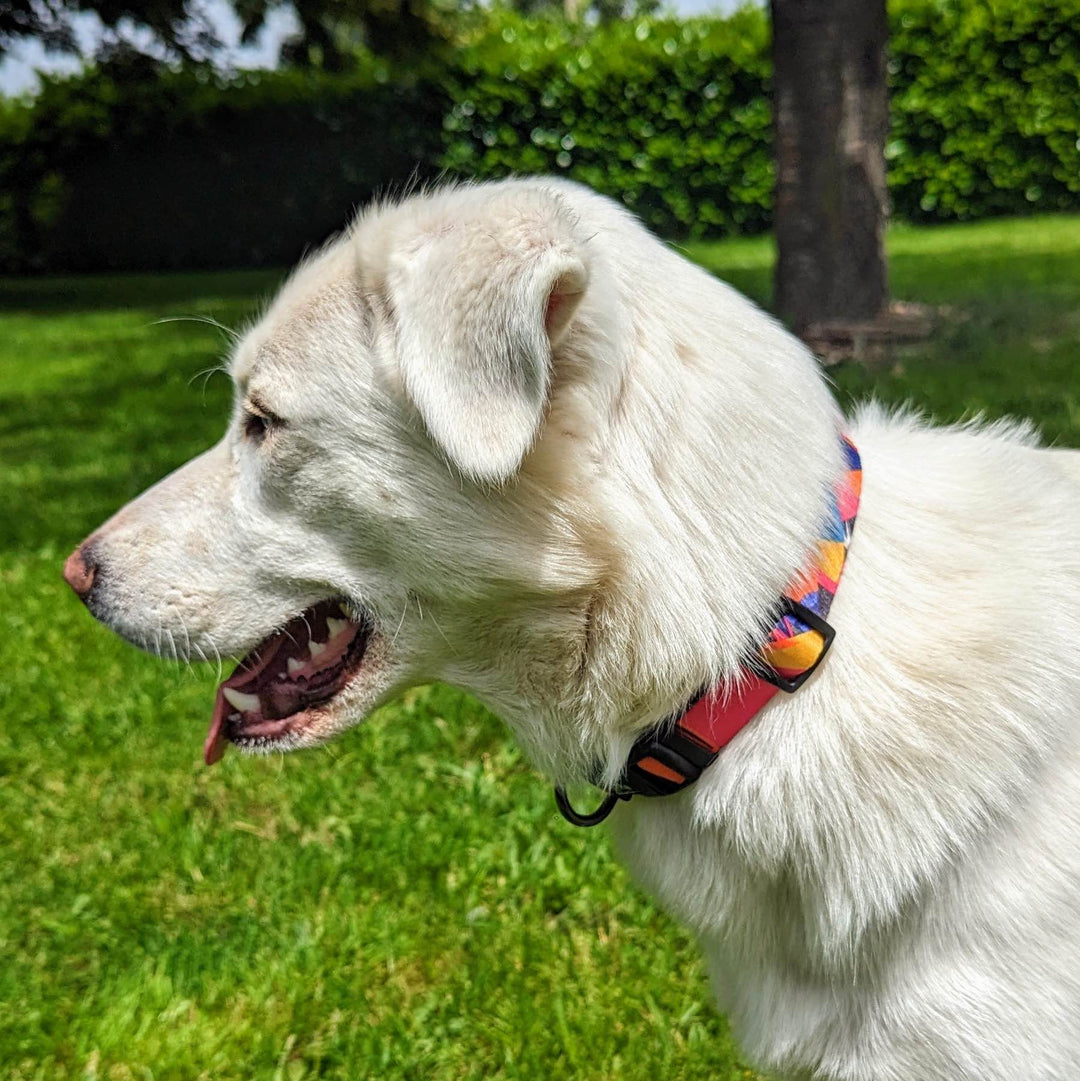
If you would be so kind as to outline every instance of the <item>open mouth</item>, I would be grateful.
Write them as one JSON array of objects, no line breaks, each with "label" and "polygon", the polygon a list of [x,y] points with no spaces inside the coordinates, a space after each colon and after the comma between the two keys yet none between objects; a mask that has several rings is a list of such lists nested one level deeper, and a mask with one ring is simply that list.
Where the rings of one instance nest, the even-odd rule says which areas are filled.
[{"label": "open mouth", "polygon": [[338,600],[326,600],[304,611],[242,658],[233,674],[218,687],[211,723],[204,746],[204,761],[210,766],[222,757],[229,742],[251,749],[270,749],[277,745],[286,746],[324,712],[324,706],[347,685],[362,663],[373,630],[368,619],[353,619]]}]

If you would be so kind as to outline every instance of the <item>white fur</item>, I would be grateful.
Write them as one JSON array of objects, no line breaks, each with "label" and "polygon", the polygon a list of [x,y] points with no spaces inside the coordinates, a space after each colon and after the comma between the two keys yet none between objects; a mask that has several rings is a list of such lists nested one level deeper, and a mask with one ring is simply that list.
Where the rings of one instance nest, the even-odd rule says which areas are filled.
[{"label": "white fur", "polygon": [[[619,805],[612,820],[620,849],[640,881],[701,937],[718,998],[749,1056],[792,1077],[858,1081],[1065,1081],[1080,1063],[1080,691],[1075,644],[1080,638],[1080,455],[1039,449],[1027,429],[998,425],[938,429],[870,407],[845,422],[807,350],[750,302],[661,244],[616,205],[570,183],[539,180],[443,189],[372,209],[345,236],[299,269],[234,355],[238,410],[222,443],[123,510],[97,534],[96,613],[144,647],[170,636],[183,653],[239,654],[320,597],[341,593],[372,612],[378,632],[367,664],[308,745],[352,724],[407,684],[438,678],[470,689],[503,715],[538,766],[560,782],[582,779],[597,762],[613,782],[634,739],[703,683],[732,675],[783,586],[804,562],[841,463],[837,433],[848,430],[864,456],[864,494],[847,568],[830,617],[838,636],[830,658],[798,694],[776,698],[693,788],[677,796]],[[243,396],[254,393],[287,423],[260,448],[242,437]]]}]

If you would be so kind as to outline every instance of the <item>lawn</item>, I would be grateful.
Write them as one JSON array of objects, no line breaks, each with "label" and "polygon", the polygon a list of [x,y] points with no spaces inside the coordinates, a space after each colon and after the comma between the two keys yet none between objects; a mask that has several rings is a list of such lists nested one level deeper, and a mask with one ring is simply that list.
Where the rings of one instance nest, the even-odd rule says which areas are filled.
[{"label": "lawn", "polygon": [[[0,831],[0,1076],[27,1079],[532,1078],[710,1081],[755,1078],[714,1010],[692,941],[637,891],[614,861],[604,831],[576,831],[557,818],[548,786],[530,771],[493,716],[445,687],[416,690],[329,749],[284,759],[252,760],[233,754],[212,771],[201,767],[200,750],[216,675],[147,658],[96,627],[59,580],[66,551],[116,507],[217,437],[230,391],[225,377],[210,372],[228,344],[220,330],[189,315],[241,325],[277,279],[271,272],[0,282],[0,468],[7,513],[0,522]],[[843,399],[874,393],[890,402],[910,401],[944,420],[978,413],[1031,415],[1055,442],[1080,444],[1080,218],[1044,218],[891,233],[894,294],[947,307],[939,336],[872,372],[848,365],[832,373]],[[689,254],[759,299],[767,299],[771,246],[762,239],[692,246]]]}]

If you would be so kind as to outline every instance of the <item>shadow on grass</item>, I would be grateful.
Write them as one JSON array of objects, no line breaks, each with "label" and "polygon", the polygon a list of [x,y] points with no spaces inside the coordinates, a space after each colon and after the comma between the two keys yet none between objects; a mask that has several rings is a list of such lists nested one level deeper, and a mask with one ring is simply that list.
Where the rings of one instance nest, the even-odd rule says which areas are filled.
[{"label": "shadow on grass", "polygon": [[158,376],[127,375],[96,384],[81,380],[66,391],[40,395],[22,403],[23,408],[0,424],[0,456],[8,473],[7,497],[19,511],[0,518],[0,549],[35,549],[54,540],[69,545],[156,480],[211,445],[223,431],[228,413],[229,389],[223,387],[204,401],[193,393],[191,402],[176,402],[177,389]]}]

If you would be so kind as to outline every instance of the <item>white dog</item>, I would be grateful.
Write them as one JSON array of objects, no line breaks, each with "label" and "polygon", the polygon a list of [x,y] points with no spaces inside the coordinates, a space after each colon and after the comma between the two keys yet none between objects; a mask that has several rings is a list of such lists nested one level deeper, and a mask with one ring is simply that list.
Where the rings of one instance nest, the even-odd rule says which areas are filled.
[{"label": "white dog", "polygon": [[470,690],[504,717],[537,766],[561,784],[590,779],[619,792],[634,742],[711,686],[720,704],[738,697],[784,592],[812,562],[833,489],[845,473],[842,433],[861,451],[865,481],[849,556],[829,618],[836,644],[799,691],[774,695],[693,784],[673,795],[620,801],[611,820],[622,852],[640,880],[701,938],[718,996],[748,1056],[791,1077],[859,1081],[1063,1081],[1080,1076],[1080,455],[1039,449],[1028,429],[998,425],[938,430],[870,408],[845,421],[811,355],[771,317],[660,243],[616,204],[564,181],[524,180],[438,190],[375,208],[295,273],[232,357],[237,404],[223,441],[120,511],[69,558],[65,574],[96,616],[144,649],[170,643],[187,656],[248,655],[219,692],[205,754],[213,762],[229,742],[253,751],[316,746],[410,684],[439,679]]}]

